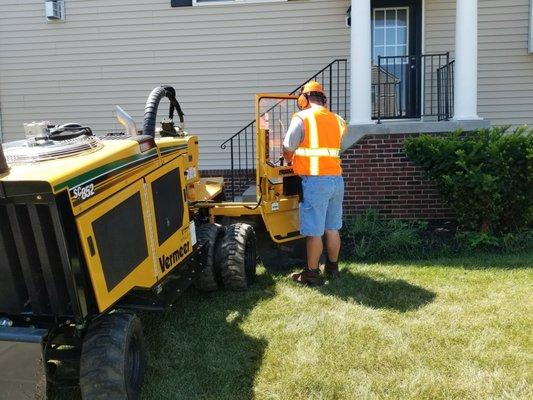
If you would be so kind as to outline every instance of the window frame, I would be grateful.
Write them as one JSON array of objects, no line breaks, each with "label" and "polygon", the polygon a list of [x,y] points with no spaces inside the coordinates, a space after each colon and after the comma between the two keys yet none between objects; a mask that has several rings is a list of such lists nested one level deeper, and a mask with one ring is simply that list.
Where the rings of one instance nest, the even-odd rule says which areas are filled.
[{"label": "window frame", "polygon": [[265,3],[282,2],[286,2],[289,0],[225,0],[221,1],[213,0],[200,0],[200,2],[197,0],[192,0],[192,6],[198,6],[202,7],[207,6],[233,5],[242,4],[256,4]]}]

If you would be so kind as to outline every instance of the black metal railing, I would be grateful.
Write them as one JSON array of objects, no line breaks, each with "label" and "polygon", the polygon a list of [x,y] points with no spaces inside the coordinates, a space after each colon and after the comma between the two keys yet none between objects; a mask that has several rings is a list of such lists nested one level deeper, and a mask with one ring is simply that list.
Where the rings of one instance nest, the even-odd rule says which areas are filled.
[{"label": "black metal railing", "polygon": [[453,60],[437,70],[437,83],[439,103],[438,101],[439,109],[439,120],[446,120],[453,116],[454,110],[454,70],[455,60]]},{"label": "black metal railing", "polygon": [[[223,151],[229,148],[230,158],[230,170],[229,181],[226,186],[230,189],[226,196],[234,201],[236,196],[240,195],[242,191],[247,185],[242,183],[248,178],[247,184],[253,183],[253,179],[249,180],[255,171],[256,159],[256,121],[254,120],[222,143],[220,147]],[[310,81],[315,80],[322,84],[328,98],[329,109],[347,119],[349,107],[348,100],[349,79],[348,72],[348,64],[346,59],[337,59],[312,76],[288,94],[293,95],[300,92],[304,85]],[[279,116],[283,115],[283,120],[279,125],[286,129],[292,115],[287,107],[281,108],[281,101],[264,112],[264,114],[271,112],[275,116],[279,110]],[[281,152],[281,140],[271,141],[270,150],[272,154]],[[278,148],[272,148],[273,142]],[[271,138],[275,137],[271,131]],[[276,135],[281,135],[279,130]]]},{"label": "black metal railing", "polygon": [[393,119],[431,117],[435,117],[439,120],[446,120],[451,117],[453,108],[453,64],[448,53],[399,56],[377,56],[377,65],[373,67],[372,80],[373,108],[373,117],[379,122],[383,119]]}]

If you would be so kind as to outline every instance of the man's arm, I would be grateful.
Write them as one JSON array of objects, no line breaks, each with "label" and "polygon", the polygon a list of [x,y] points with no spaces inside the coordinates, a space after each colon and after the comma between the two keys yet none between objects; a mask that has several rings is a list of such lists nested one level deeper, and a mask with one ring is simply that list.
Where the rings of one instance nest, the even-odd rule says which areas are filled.
[{"label": "man's arm", "polygon": [[292,118],[291,123],[283,141],[283,155],[284,159],[287,163],[291,163],[295,152],[298,147],[303,140],[304,136],[303,129],[303,122],[300,118],[296,116]]}]

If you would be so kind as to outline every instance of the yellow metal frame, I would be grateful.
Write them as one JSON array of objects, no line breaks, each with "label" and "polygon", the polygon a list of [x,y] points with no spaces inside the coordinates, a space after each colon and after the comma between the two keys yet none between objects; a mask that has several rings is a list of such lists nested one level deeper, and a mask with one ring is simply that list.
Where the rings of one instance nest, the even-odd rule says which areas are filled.
[{"label": "yellow metal frame", "polygon": [[283,196],[283,178],[295,175],[290,166],[277,166],[270,164],[266,154],[268,130],[261,128],[260,119],[261,115],[260,104],[262,99],[285,100],[297,100],[298,96],[282,94],[262,93],[256,95],[256,127],[257,131],[256,150],[256,193],[259,203],[251,202],[223,202],[219,203],[209,202],[201,202],[194,205],[200,208],[209,208],[209,214],[212,222],[217,217],[224,217],[261,216],[266,228],[275,243],[284,243],[303,237],[299,234],[299,196]]},{"label": "yellow metal frame", "polygon": [[[98,307],[101,312],[105,311],[131,290],[135,288],[151,288],[166,275],[179,266],[181,261],[193,252],[193,244],[191,240],[189,213],[186,197],[182,198],[183,214],[182,226],[160,245],[157,235],[157,228],[155,220],[155,210],[151,183],[174,169],[185,171],[187,164],[186,155],[177,156],[174,153],[174,159],[167,158],[167,163],[154,170],[147,170],[145,175],[125,188],[111,196],[77,217],[76,222],[80,234],[82,245]],[[108,290],[98,248],[93,229],[93,222],[127,199],[138,193],[141,197],[143,218],[148,256],[112,289]],[[186,176],[182,176],[180,188],[185,197],[185,190],[187,183]],[[94,244],[94,256],[89,247],[89,237]]]},{"label": "yellow metal frame", "polygon": [[283,196],[283,178],[295,175],[290,166],[276,166],[270,163],[268,158],[266,149],[269,145],[268,138],[269,131],[261,126],[261,101],[265,99],[280,100],[292,100],[297,101],[298,96],[294,95],[264,93],[256,94],[256,102],[257,156],[256,181],[258,184],[258,196],[262,195],[261,213],[265,225],[273,241],[278,243],[282,243],[298,239],[302,237],[299,233],[299,200],[298,196]]},{"label": "yellow metal frame", "polygon": [[[99,310],[104,311],[135,287],[150,288],[155,285],[157,278],[154,268],[154,249],[152,245],[152,237],[148,229],[150,222],[146,200],[146,191],[143,180],[139,180],[94,207],[77,218],[76,222],[81,239],[82,246]],[[118,205],[137,193],[141,196],[142,207],[148,257],[136,267],[120,282],[112,289],[108,290],[92,223]],[[94,255],[91,255],[88,239],[92,238],[94,245]]]},{"label": "yellow metal frame", "polygon": [[[155,249],[155,257],[154,262],[155,274],[159,280],[179,265],[179,262],[192,252],[193,248],[191,241],[191,236],[189,226],[189,210],[187,204],[186,199],[183,200],[183,215],[182,226],[164,242],[160,246],[157,234],[157,228],[154,220],[151,216],[155,216],[155,209],[153,200],[152,183],[160,177],[177,168],[181,171],[184,171],[185,163],[184,157],[179,157],[145,177],[146,201],[150,212],[150,226],[152,233],[151,243]],[[179,256],[174,257],[174,263],[170,265],[165,265],[165,259],[176,252],[179,252]],[[185,181],[182,177],[180,190],[183,194],[186,186]]]}]

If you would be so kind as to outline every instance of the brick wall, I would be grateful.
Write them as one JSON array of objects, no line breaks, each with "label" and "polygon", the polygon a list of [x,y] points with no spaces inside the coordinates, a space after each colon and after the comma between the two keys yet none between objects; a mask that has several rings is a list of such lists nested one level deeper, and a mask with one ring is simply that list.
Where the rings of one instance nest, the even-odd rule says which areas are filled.
[{"label": "brick wall", "polygon": [[403,150],[404,141],[409,135],[390,134],[392,135],[372,135],[364,137],[361,141],[342,154],[342,159],[345,181],[345,215],[360,213],[367,208],[378,209],[381,215],[409,219],[449,219],[454,216],[440,198],[434,187],[424,176],[423,170],[408,160]]},{"label": "brick wall", "polygon": [[[434,187],[424,176],[423,170],[409,161],[403,151],[403,142],[408,135],[392,134],[394,135],[372,135],[364,138],[350,149],[343,153],[342,160],[345,182],[345,193],[344,212],[346,216],[360,213],[369,208],[377,209],[383,216],[407,219],[450,219],[454,216],[440,198]],[[245,170],[235,172],[235,195],[239,196],[255,179],[255,170]],[[231,189],[230,170],[210,170],[201,172],[201,176],[225,176],[227,198],[230,199]]]}]

